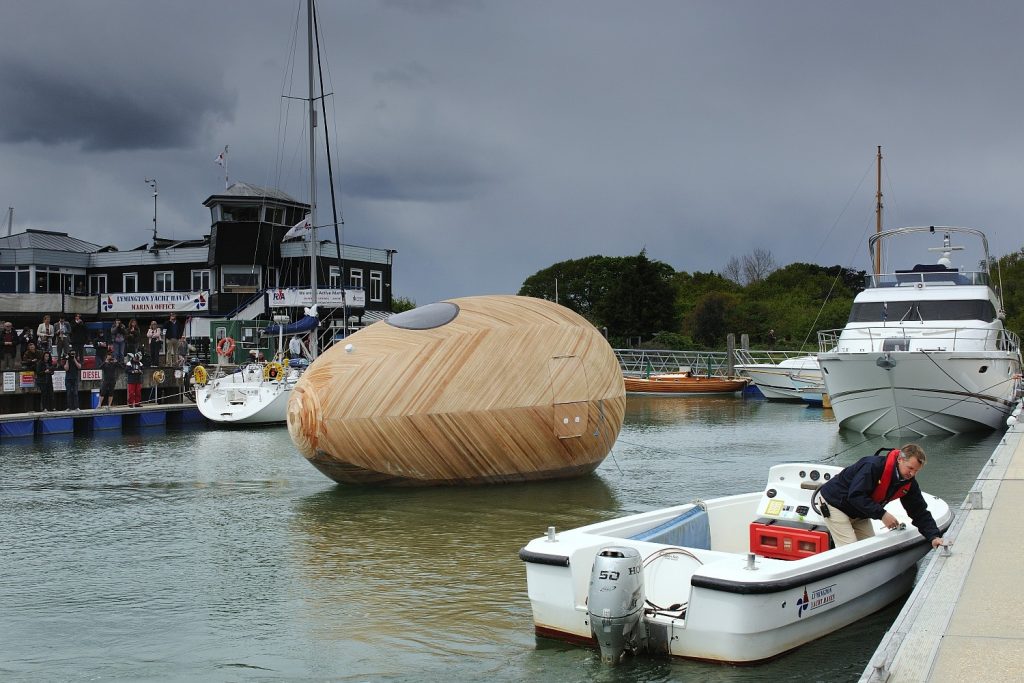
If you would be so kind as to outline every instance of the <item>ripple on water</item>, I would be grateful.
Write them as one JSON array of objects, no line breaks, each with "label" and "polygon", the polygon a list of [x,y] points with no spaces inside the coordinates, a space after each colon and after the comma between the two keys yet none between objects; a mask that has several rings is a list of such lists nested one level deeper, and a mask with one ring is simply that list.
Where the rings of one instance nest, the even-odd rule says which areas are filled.
[{"label": "ripple on water", "polygon": [[[856,680],[898,605],[768,665],[738,668],[656,659],[634,660],[614,671],[601,666],[595,652],[535,638],[518,549],[551,526],[570,528],[631,512],[760,488],[771,463],[828,458],[842,465],[885,445],[837,431],[828,411],[733,398],[675,399],[629,397],[625,425],[611,455],[593,475],[575,480],[500,487],[384,490],[334,485],[296,454],[285,429],[217,430],[17,444],[0,443],[0,524],[4,529],[4,580],[0,582],[0,633],[5,634],[0,678],[32,680],[82,678],[393,680],[513,681]],[[958,504],[999,439],[992,435],[923,440],[930,457],[922,478],[925,488]]]}]

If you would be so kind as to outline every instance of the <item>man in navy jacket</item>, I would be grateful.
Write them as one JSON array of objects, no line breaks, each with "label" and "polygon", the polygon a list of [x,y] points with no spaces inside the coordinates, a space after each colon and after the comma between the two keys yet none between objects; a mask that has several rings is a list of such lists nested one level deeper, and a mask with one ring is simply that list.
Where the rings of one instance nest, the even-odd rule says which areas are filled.
[{"label": "man in navy jacket", "polygon": [[819,495],[828,511],[825,521],[837,547],[873,536],[872,520],[879,518],[888,529],[896,528],[900,522],[883,507],[892,500],[899,499],[916,528],[936,548],[944,543],[941,534],[924,500],[915,477],[925,464],[927,456],[917,444],[908,444],[900,449],[891,450],[886,456],[868,456],[847,467],[821,487]]}]

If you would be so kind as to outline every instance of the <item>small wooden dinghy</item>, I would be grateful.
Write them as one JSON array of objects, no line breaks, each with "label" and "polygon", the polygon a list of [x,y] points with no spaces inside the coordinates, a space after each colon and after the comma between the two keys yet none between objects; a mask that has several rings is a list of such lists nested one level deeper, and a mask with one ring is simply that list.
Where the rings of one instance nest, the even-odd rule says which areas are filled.
[{"label": "small wooden dinghy", "polygon": [[577,476],[593,471],[607,456],[621,428],[626,402],[620,366],[605,338],[584,318],[554,302],[519,296],[482,296],[454,299],[417,308],[358,331],[319,357],[303,374],[291,395],[287,418],[291,438],[304,456],[325,475],[341,483],[416,485],[503,483]]},{"label": "small wooden dinghy", "polygon": [[711,376],[695,376],[688,372],[655,374],[647,378],[625,376],[624,381],[626,392],[631,393],[658,394],[663,395],[682,394],[733,393],[743,390],[749,382],[749,378],[739,377]]}]

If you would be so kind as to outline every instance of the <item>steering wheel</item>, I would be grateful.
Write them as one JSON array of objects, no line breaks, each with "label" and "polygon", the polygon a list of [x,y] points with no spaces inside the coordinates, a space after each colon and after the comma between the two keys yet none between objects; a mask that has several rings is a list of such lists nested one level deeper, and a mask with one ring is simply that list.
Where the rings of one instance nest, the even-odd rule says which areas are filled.
[{"label": "steering wheel", "polygon": [[817,498],[820,493],[820,486],[812,492],[810,499],[810,505],[813,511],[819,516],[825,518],[818,504]]}]

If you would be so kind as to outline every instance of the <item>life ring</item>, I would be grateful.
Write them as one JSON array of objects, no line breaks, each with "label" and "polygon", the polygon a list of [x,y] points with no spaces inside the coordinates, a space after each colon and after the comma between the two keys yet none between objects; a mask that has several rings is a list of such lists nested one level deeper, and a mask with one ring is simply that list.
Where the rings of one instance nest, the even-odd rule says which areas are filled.
[{"label": "life ring", "polygon": [[278,380],[283,378],[284,369],[281,363],[275,361],[267,364],[264,368],[264,378],[268,380]]},{"label": "life ring", "polygon": [[208,373],[206,369],[201,365],[194,367],[193,374],[193,379],[195,384],[204,385],[208,382]]},{"label": "life ring", "polygon": [[218,355],[227,357],[231,355],[235,349],[235,341],[230,337],[223,337],[216,343],[216,348]]}]

